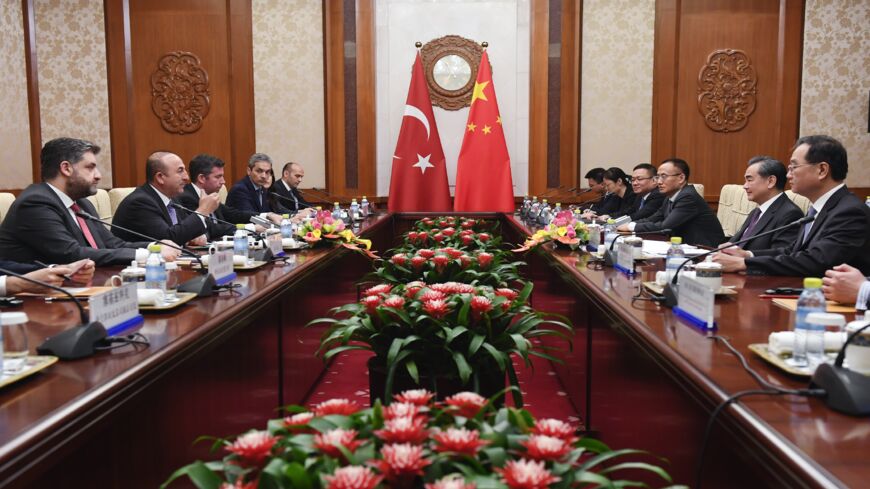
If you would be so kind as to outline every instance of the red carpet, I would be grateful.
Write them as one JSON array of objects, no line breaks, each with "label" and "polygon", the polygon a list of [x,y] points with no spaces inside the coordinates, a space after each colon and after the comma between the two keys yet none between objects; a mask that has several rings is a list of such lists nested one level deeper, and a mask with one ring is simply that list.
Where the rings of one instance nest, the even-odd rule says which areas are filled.
[{"label": "red carpet", "polygon": [[[555,418],[565,420],[580,425],[582,421],[577,418],[577,411],[571,403],[547,360],[533,357],[533,369],[527,368],[519,362],[514,361],[523,395],[525,406],[536,418]],[[372,353],[361,351],[349,351],[337,357],[305,403],[312,405],[334,398],[346,398],[367,406],[369,402],[367,362]]]}]

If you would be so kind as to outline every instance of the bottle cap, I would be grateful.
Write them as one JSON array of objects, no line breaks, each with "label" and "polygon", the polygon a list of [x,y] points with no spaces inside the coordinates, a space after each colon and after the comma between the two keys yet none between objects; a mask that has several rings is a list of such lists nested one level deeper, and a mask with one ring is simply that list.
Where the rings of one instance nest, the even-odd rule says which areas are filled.
[{"label": "bottle cap", "polygon": [[841,314],[822,312],[813,312],[806,315],[806,322],[813,324],[829,326],[838,326],[843,327],[846,323],[845,316]]},{"label": "bottle cap", "polygon": [[615,224],[615,220],[611,218],[610,217],[607,221],[607,224]]},{"label": "bottle cap", "polygon": [[682,238],[680,237],[671,237],[670,242],[673,244],[681,244],[682,242]]},{"label": "bottle cap", "polygon": [[547,202],[548,204],[548,200],[546,199],[542,199],[542,202],[546,204]]},{"label": "bottle cap", "polygon": [[561,207],[561,203],[559,202],[557,202],[556,205],[557,207]]},{"label": "bottle cap", "polygon": [[363,195],[362,198],[363,200],[367,200],[367,196]]},{"label": "bottle cap", "polygon": [[152,253],[160,253],[162,248],[160,244],[153,243],[155,244],[150,244],[148,247],[148,251]]},{"label": "bottle cap", "polygon": [[804,288],[810,288],[817,289],[822,287],[822,278],[808,277],[804,278],[803,285]]},{"label": "bottle cap", "polygon": [[23,324],[28,322],[28,315],[24,312],[4,312],[0,314],[0,324],[5,325]]},{"label": "bottle cap", "polygon": [[353,198],[352,201],[352,203],[355,203],[353,204],[357,203],[357,199],[355,198]]},{"label": "bottle cap", "polygon": [[285,219],[289,219],[289,214],[282,214],[282,218]]},{"label": "bottle cap", "polygon": [[337,206],[335,207],[339,206],[339,202],[334,202],[334,206]]},{"label": "bottle cap", "polygon": [[244,230],[245,228],[245,224],[239,223],[240,224],[236,224],[236,228],[239,230]]}]

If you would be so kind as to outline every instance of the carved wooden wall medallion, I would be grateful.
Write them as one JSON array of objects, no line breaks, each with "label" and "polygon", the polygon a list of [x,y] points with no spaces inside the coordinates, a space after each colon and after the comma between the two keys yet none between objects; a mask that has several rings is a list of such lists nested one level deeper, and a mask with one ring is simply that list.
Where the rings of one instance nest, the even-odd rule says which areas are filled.
[{"label": "carved wooden wall medallion", "polygon": [[757,75],[749,57],[742,50],[722,49],[713,52],[708,56],[707,61],[700,71],[698,78],[698,108],[708,127],[717,132],[729,132],[738,131],[745,127],[756,107],[757,87]]},{"label": "carved wooden wall medallion", "polygon": [[157,69],[151,75],[152,110],[159,119],[165,131],[181,135],[196,132],[202,125],[204,119],[209,111],[210,103],[209,82],[208,75],[197,56],[189,52],[176,51],[168,53],[160,58]]},{"label": "carved wooden wall medallion", "polygon": [[459,110],[469,105],[483,50],[480,44],[472,40],[455,35],[449,35],[427,42],[420,50],[423,67],[429,89],[432,104],[447,110]]}]

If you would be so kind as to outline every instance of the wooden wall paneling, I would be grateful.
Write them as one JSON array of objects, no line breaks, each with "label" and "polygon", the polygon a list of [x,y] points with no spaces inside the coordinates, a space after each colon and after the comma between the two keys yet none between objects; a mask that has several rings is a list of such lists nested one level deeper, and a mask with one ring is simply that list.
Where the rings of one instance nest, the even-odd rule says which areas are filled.
[{"label": "wooden wall paneling", "polygon": [[[131,104],[132,100],[132,67],[129,0],[107,0],[104,4],[104,14],[106,38],[107,82],[109,101],[109,119],[112,154],[110,155],[114,187],[131,186],[137,184],[139,174],[135,173],[134,132],[129,130],[135,126]],[[104,165],[106,155],[102,159]]]},{"label": "wooden wall paneling", "polygon": [[344,50],[343,27],[343,2],[324,0],[324,63],[326,92],[325,96],[326,134],[325,140],[326,170],[326,179],[328,191],[335,193],[344,186],[345,176],[345,158],[344,154],[345,142],[344,119],[345,108],[344,99]]},{"label": "wooden wall paneling", "polygon": [[[669,156],[685,158],[693,168],[691,181],[705,184],[708,199],[716,199],[723,184],[741,182],[746,162],[752,155],[769,154],[784,158],[797,134],[800,81],[800,67],[803,1],[797,0],[783,0],[779,2],[750,2],[738,0],[698,0],[690,2],[657,1],[654,98],[654,162]],[[755,108],[744,127],[726,132],[709,128],[698,106],[699,73],[713,51],[731,49],[744,51],[756,76]],[[675,79],[671,80],[669,72],[674,73]]]},{"label": "wooden wall paneling", "polygon": [[579,181],[580,96],[580,63],[582,22],[581,24],[582,1],[569,1],[563,3],[561,38],[561,80],[560,147],[560,159],[559,184],[568,188],[578,185]]},{"label": "wooden wall paneling", "polygon": [[375,69],[375,9],[374,0],[357,0],[356,13],[356,53],[357,149],[358,160],[357,164],[358,180],[358,187],[354,189],[346,189],[342,193],[350,195],[374,194],[376,190],[376,142]]},{"label": "wooden wall paneling", "polygon": [[[231,169],[235,181],[247,175],[247,160],[256,150],[255,107],[253,63],[252,0],[227,0],[227,31],[230,98],[229,102],[230,120],[230,152],[234,164]],[[280,179],[280,166],[276,169],[276,177]]]},{"label": "wooden wall paneling", "polygon": [[532,0],[531,9],[530,85],[529,136],[529,184],[528,193],[534,195],[546,192],[547,184],[547,119],[548,55],[549,50],[548,41],[549,19],[548,0]]},{"label": "wooden wall paneling", "polygon": [[25,47],[25,65],[27,80],[28,108],[28,114],[30,134],[31,161],[33,181],[37,182],[41,181],[40,160],[41,144],[41,124],[38,83],[38,66],[34,8],[32,0],[22,0],[22,12]]}]

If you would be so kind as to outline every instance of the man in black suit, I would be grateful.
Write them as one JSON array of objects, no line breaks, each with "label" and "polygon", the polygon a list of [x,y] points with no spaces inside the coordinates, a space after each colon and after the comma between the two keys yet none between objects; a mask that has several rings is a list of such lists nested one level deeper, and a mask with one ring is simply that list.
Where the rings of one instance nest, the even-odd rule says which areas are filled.
[{"label": "man in black suit", "polygon": [[865,311],[870,309],[870,277],[866,277],[861,271],[854,267],[844,264],[835,266],[831,269],[826,271],[823,280],[823,291],[827,299],[846,304],[854,303],[857,311]]},{"label": "man in black suit", "polygon": [[299,189],[299,187],[304,177],[304,169],[299,163],[293,162],[289,162],[284,165],[281,178],[276,181],[273,185],[271,191],[282,196],[281,202],[284,207],[295,213],[308,209],[312,209],[313,206],[305,200]]},{"label": "man in black suit", "polygon": [[665,229],[671,229],[671,235],[682,237],[684,243],[710,246],[714,246],[725,240],[721,225],[706,202],[688,182],[690,171],[689,165],[683,160],[678,158],[668,158],[658,167],[656,178],[659,191],[666,199],[663,205],[652,216],[620,226],[619,231],[653,232]]},{"label": "man in black suit", "polygon": [[45,268],[32,264],[27,264],[4,260],[0,260],[0,296],[12,295],[23,292],[39,293],[44,292],[46,288],[14,276],[7,276],[6,270],[23,275],[31,279],[60,287],[66,279],[78,284],[86,284],[90,282],[95,271],[95,263],[91,260],[85,259],[78,262],[66,265],[61,265]]},{"label": "man in black suit", "polygon": [[[121,202],[114,215],[113,222],[119,226],[160,239],[168,239],[174,242],[185,244],[192,241],[196,244],[205,244],[206,218],[202,215],[209,215],[216,210],[220,202],[217,192],[200,197],[194,214],[171,206],[171,200],[181,194],[189,180],[185,165],[179,156],[169,152],[158,151],[151,154],[146,161],[146,183],[137,188]],[[133,239],[134,235],[118,228],[113,228],[114,234],[123,239]]]},{"label": "man in black suit", "polygon": [[665,199],[663,195],[658,191],[657,184],[655,167],[648,163],[641,163],[634,167],[631,179],[631,185],[635,195],[634,201],[632,206],[628,211],[614,214],[614,218],[624,215],[628,215],[632,221],[637,221],[652,216],[662,205]]},{"label": "man in black suit", "polygon": [[593,195],[591,201],[593,202],[584,214],[584,218],[589,219],[593,218],[597,215],[604,214],[613,207],[612,196],[606,192],[604,181],[604,174],[606,170],[603,168],[597,167],[588,171],[584,177],[587,181],[589,193]]},{"label": "man in black suit", "polygon": [[[83,212],[94,216],[98,213],[86,197],[96,193],[97,184],[101,178],[96,158],[100,148],[91,142],[69,138],[57,138],[46,143],[40,154],[42,183],[31,184],[14,202],[0,228],[0,255],[6,259],[27,263],[39,260],[48,263],[68,263],[87,258],[93,260],[97,266],[128,264],[135,259],[146,260],[148,242],[137,241],[129,242],[117,238],[102,225],[79,216],[75,212]],[[179,251],[163,246],[163,256],[169,260],[174,260]]]},{"label": "man in black suit", "polygon": [[[748,200],[757,203],[758,207],[751,212],[741,227],[730,240],[733,243],[785,225],[804,217],[801,209],[790,200],[784,191],[787,178],[785,166],[779,161],[769,156],[756,156],[749,160],[749,164],[745,173],[745,181],[743,187],[746,191]],[[798,227],[794,226],[779,231],[773,234],[754,239],[742,245],[742,249],[751,251],[792,246],[798,233]]]},{"label": "man in black suit", "polygon": [[269,190],[272,166],[273,165],[271,157],[262,153],[255,153],[250,158],[248,163],[247,176],[235,183],[229,191],[227,198],[226,205],[242,211],[254,212],[264,217],[271,212],[280,212],[284,209],[272,209],[269,200]]},{"label": "man in black suit", "polygon": [[[177,203],[188,209],[195,209],[204,195],[217,194],[225,182],[224,176],[225,164],[220,158],[207,154],[198,154],[190,162],[190,178],[191,182],[184,186],[184,191],[173,199]],[[242,211],[220,203],[211,215],[220,220],[226,221],[233,224],[222,223],[213,219],[206,219],[207,235],[210,240],[218,239],[226,235],[232,235],[235,231],[235,224],[245,224],[250,231],[263,232],[264,228],[250,224],[250,218],[259,213],[252,211]],[[268,219],[280,224],[281,216],[270,214]]]},{"label": "man in black suit", "polygon": [[839,141],[828,136],[817,135],[802,137],[796,142],[788,169],[788,175],[793,191],[808,198],[812,203],[807,215],[816,218],[801,227],[793,245],[754,251],[732,248],[716,256],[714,260],[722,263],[725,271],[745,271],[750,274],[784,275],[788,276],[819,277],[836,265],[845,263],[859,269],[863,275],[870,275],[870,209],[858,198],[849,192],[844,182],[848,172],[848,163],[846,150]]}]

